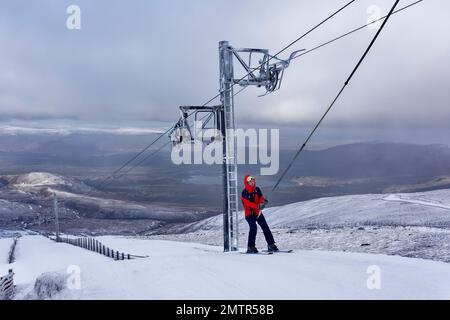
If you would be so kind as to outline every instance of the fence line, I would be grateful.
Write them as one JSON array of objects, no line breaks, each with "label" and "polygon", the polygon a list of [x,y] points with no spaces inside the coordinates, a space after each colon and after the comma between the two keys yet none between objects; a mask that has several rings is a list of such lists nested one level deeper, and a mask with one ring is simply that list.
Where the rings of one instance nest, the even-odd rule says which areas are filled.
[{"label": "fence line", "polygon": [[94,238],[87,237],[79,238],[67,238],[59,237],[58,239],[52,237],[48,237],[52,240],[69,244],[83,248],[103,255],[111,258],[115,260],[123,260],[128,259],[141,258],[141,256],[132,255],[130,254],[126,254],[123,252],[119,252],[118,250],[114,250],[107,247],[99,241]]},{"label": "fence line", "polygon": [[59,236],[58,239],[55,237],[51,237],[50,233],[46,233],[35,230],[30,230],[50,239],[57,242],[61,242],[69,244],[83,248],[103,255],[114,259],[115,260],[120,260],[140,258],[148,258],[148,256],[143,256],[127,254],[123,252],[116,251],[104,245],[99,241],[94,238],[87,237],[77,238],[66,238]]},{"label": "fence line", "polygon": [[0,300],[8,300],[12,298],[14,294],[14,287],[13,278],[14,274],[12,269],[9,269],[8,275],[1,277],[0,278]]}]

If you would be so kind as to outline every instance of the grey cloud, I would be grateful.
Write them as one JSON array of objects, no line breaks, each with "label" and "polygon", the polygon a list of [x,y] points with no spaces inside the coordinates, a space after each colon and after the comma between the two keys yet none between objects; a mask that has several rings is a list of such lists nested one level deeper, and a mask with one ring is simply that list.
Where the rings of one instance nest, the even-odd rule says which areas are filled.
[{"label": "grey cloud", "polygon": [[[218,40],[228,40],[235,46],[268,47],[273,53],[347,1],[264,1],[176,1],[76,1],[82,11],[82,31],[70,31],[65,28],[66,7],[75,1],[50,1],[29,2],[22,0],[0,3],[0,118],[27,117],[69,118],[84,121],[175,121],[178,115],[177,106],[183,104],[201,104],[218,92]],[[450,24],[446,16],[450,3],[444,0],[426,1],[393,17],[326,123],[331,126],[365,126],[369,127],[398,126],[445,126],[450,116],[448,84],[450,80],[450,66],[448,62],[450,44],[446,39]],[[296,60],[287,71],[281,91],[263,98],[256,98],[261,92],[254,88],[249,89],[236,98],[237,123],[267,123],[272,126],[295,125],[308,125],[316,121],[338,90],[374,34],[374,30],[364,30],[343,40]],[[394,1],[383,0],[373,1],[360,0],[321,29],[307,37],[293,49],[308,48],[367,22],[366,8],[374,3],[386,13]],[[400,6],[406,5],[409,1],[400,1]]]}]

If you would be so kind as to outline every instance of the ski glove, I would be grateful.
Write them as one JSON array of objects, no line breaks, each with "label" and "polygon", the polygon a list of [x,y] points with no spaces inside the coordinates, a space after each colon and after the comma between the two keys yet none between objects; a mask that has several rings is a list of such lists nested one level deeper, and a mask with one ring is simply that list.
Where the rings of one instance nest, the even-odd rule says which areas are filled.
[{"label": "ski glove", "polygon": [[268,200],[266,199],[264,199],[264,202],[258,205],[259,209],[261,210],[265,208],[268,203]]}]

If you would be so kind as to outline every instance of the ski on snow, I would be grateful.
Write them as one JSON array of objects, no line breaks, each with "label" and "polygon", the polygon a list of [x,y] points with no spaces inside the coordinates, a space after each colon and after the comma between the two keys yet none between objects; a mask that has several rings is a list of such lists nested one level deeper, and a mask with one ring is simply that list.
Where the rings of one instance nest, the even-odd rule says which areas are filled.
[{"label": "ski on snow", "polygon": [[273,254],[273,252],[263,251],[259,251],[258,253],[254,253],[240,252],[241,254],[254,255],[269,255]]},{"label": "ski on snow", "polygon": [[[278,251],[270,252],[272,253],[289,253],[293,252],[293,249],[279,249]],[[269,253],[269,251],[265,250],[264,250],[261,252],[268,253]]]},{"label": "ski on snow", "polygon": [[293,251],[293,249],[280,249],[277,251],[270,251],[264,250],[257,252],[259,253],[254,253],[240,252],[243,254],[250,254],[248,255],[255,254],[261,254],[270,255],[276,253],[292,253]]}]

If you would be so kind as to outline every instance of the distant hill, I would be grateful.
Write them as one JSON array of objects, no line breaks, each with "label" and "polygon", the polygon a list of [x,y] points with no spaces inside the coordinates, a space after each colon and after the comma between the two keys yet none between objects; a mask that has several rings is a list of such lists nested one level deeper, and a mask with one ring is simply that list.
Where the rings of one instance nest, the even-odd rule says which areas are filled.
[{"label": "distant hill", "polygon": [[[443,228],[450,228],[450,189],[443,189],[434,191],[403,194],[380,194],[352,195],[321,198],[264,209],[264,214],[271,227],[278,228],[290,229],[303,228],[331,228],[365,226],[409,226]],[[179,232],[192,232],[200,230],[223,230],[223,217],[219,215],[184,226]],[[242,225],[246,224],[242,214],[239,221]]]},{"label": "distant hill", "polygon": [[[242,177],[248,173],[255,175],[264,193],[270,196],[271,205],[279,205],[322,197],[357,194],[424,191],[450,187],[450,148],[442,145],[420,145],[397,143],[357,143],[337,146],[321,150],[305,150],[292,167],[274,194],[268,194],[279,175],[294,155],[294,150],[280,150],[280,172],[274,176],[259,176],[260,165],[238,165],[239,188],[242,188]],[[27,174],[31,172],[49,172],[63,176],[75,178],[87,187],[95,187],[104,178],[132,157],[156,136],[150,133],[146,135],[80,134],[62,135],[39,134],[34,137],[24,134],[13,136],[0,135],[0,163],[2,170],[0,174],[7,175]],[[117,175],[102,187],[101,192],[106,192],[108,198],[145,204],[156,204],[160,206],[176,206],[190,210],[218,212],[222,211],[222,169],[220,165],[174,165],[170,158],[170,149],[166,148],[157,153],[129,172]],[[133,163],[140,161],[155,149],[151,148]],[[4,183],[0,179],[0,188]]]}]

